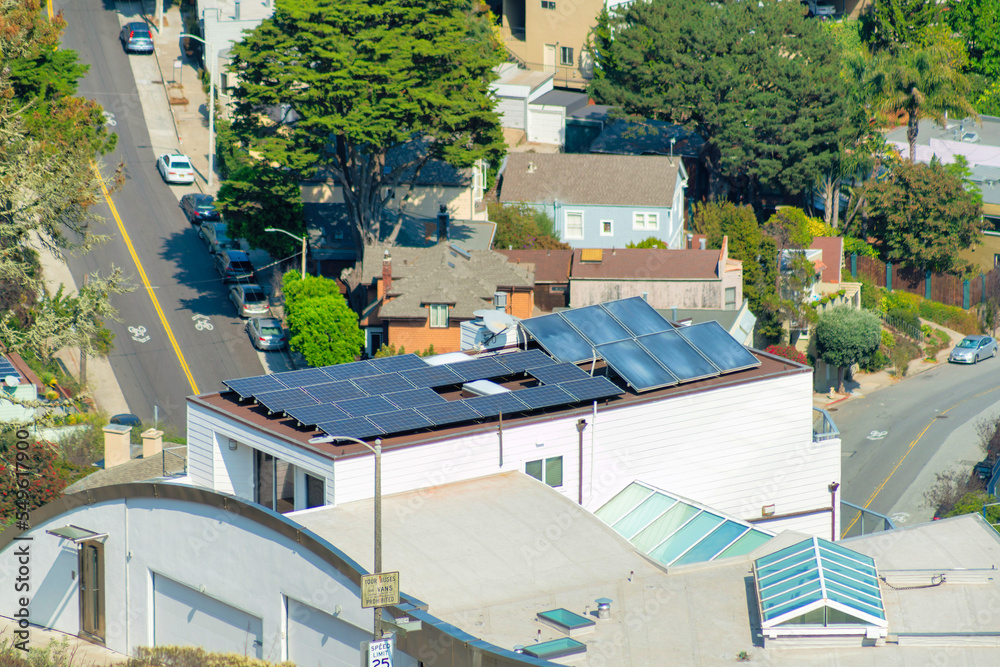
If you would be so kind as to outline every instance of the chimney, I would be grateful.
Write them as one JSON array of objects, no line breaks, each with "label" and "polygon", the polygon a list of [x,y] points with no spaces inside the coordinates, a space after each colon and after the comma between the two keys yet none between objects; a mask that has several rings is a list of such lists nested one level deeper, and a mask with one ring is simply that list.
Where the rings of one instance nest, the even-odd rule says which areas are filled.
[{"label": "chimney", "polygon": [[163,431],[151,428],[141,434],[143,445],[143,458],[148,459],[153,457],[162,451],[162,439]]},{"label": "chimney", "polygon": [[705,250],[706,248],[706,238],[700,238],[699,241],[699,249],[701,250]]},{"label": "chimney", "polygon": [[236,0],[235,3],[234,19],[238,21],[240,20],[240,0]]},{"label": "chimney", "polygon": [[391,257],[388,248],[384,252],[382,268],[381,293],[382,298],[387,298],[391,290],[392,280]]},{"label": "chimney", "polygon": [[131,445],[130,441],[131,427],[126,425],[109,424],[103,427],[105,446],[105,451],[104,468],[107,469],[127,462],[131,459],[130,452]]},{"label": "chimney", "polygon": [[440,204],[437,216],[437,221],[438,243],[448,239],[449,237],[449,228],[450,216],[445,204]]},{"label": "chimney", "polygon": [[687,233],[686,238],[687,236],[687,249],[689,250],[693,249],[693,236],[695,236],[691,233]]}]

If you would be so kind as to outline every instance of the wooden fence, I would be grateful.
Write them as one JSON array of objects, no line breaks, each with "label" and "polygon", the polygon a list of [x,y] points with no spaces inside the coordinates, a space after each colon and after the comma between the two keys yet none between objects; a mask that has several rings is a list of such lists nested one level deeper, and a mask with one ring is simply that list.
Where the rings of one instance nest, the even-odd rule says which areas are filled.
[{"label": "wooden fence", "polygon": [[938,302],[966,309],[991,299],[1000,301],[1000,266],[994,268],[988,273],[965,279],[950,274],[934,273],[918,269],[911,269],[885,263],[876,259],[849,254],[845,254],[845,265],[850,270],[852,277],[863,276],[879,287],[905,291]]}]

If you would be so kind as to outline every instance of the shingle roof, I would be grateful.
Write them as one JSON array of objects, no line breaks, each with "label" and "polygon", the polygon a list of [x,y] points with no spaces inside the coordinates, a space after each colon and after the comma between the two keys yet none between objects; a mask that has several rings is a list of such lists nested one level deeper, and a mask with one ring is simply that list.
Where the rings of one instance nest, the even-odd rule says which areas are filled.
[{"label": "shingle roof", "polygon": [[501,202],[550,203],[556,200],[565,205],[615,205],[671,207],[678,174],[679,158],[622,155],[513,153],[508,155],[506,166],[503,172],[499,198]]},{"label": "shingle roof", "polygon": [[64,493],[68,494],[89,489],[115,484],[148,481],[164,477],[164,467],[168,477],[183,474],[186,466],[187,446],[164,443],[164,448],[172,451],[168,454],[163,451],[149,458],[135,458],[113,467],[96,471],[64,489]]},{"label": "shingle roof", "polygon": [[[390,293],[399,295],[382,304],[378,314],[382,319],[405,318],[426,318],[428,312],[423,304],[442,303],[454,304],[449,316],[458,319],[473,319],[475,310],[488,307],[493,294],[500,287],[534,287],[534,270],[533,266],[510,264],[504,255],[488,250],[467,250],[468,259],[446,242],[429,248],[390,247],[393,281]],[[367,284],[381,277],[385,246],[372,246],[365,249],[364,266]]]},{"label": "shingle roof", "polygon": [[581,262],[582,249],[576,249],[574,253],[570,277],[574,279],[659,279],[674,280],[697,279],[710,280],[719,279],[718,266],[721,251],[717,249],[697,250],[637,249],[625,249],[603,250],[601,262]]},{"label": "shingle roof", "polygon": [[509,262],[516,264],[533,264],[535,271],[535,283],[568,283],[573,255],[573,250],[519,249],[521,250],[497,250],[507,257]]}]

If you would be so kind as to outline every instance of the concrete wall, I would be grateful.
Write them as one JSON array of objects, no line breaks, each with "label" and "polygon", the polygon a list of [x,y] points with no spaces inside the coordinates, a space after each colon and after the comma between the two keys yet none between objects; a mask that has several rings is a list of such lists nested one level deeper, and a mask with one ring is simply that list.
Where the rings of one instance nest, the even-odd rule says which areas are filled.
[{"label": "concrete wall", "polygon": [[[736,289],[736,310],[742,303],[742,272],[724,272],[721,279],[709,280],[652,280],[621,278],[604,280],[588,279],[571,279],[570,284],[571,307],[576,308],[645,294],[647,300],[654,308],[661,309],[672,308],[723,309],[725,305],[725,289],[731,287]],[[637,266],[637,273],[642,268]]]},{"label": "concrete wall", "polygon": [[[445,204],[453,220],[487,220],[486,209],[476,212],[475,201],[482,198],[482,177],[477,175],[474,186],[463,187],[417,186],[410,191],[405,185],[396,189],[396,197],[387,204],[388,210],[397,210],[400,197],[407,196],[403,206],[404,212],[410,215],[435,220],[441,204]],[[331,183],[305,183],[301,189],[303,201],[307,203],[343,203],[343,196],[339,185]]]}]

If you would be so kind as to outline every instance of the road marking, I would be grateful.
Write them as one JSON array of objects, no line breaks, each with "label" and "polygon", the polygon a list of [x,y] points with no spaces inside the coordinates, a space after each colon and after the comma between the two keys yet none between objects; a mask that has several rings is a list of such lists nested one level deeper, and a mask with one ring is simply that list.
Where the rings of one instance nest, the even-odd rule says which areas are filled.
[{"label": "road marking", "polygon": [[867,437],[868,440],[880,440],[885,438],[888,432],[889,431],[882,431],[872,430]]},{"label": "road marking", "polygon": [[109,192],[96,165],[91,166],[97,178],[105,199],[121,233],[122,237],[135,264],[143,284],[157,313],[184,373],[194,394],[201,394],[168,322],[136,252],[122,220],[113,202]]},{"label": "road marking", "polygon": [[200,331],[205,330],[211,331],[214,330],[214,325],[210,321],[209,315],[195,314],[191,319],[195,321],[195,328]]},{"label": "road marking", "polygon": [[141,325],[137,327],[128,326],[128,330],[132,335],[132,339],[138,342],[142,343],[150,341],[150,336],[146,335],[147,331],[145,327]]}]

